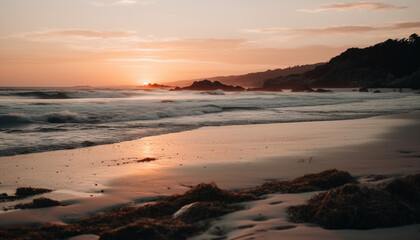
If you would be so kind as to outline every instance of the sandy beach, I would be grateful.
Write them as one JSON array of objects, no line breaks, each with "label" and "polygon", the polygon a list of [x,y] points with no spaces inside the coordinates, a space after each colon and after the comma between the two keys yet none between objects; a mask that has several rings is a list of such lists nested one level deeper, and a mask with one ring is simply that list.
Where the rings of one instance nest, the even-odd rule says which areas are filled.
[{"label": "sandy beach", "polygon": [[62,240],[309,240],[419,240],[420,235],[420,1],[408,0],[340,1],[232,0],[228,1],[92,0],[0,0],[0,240]]},{"label": "sandy beach", "polygon": [[[420,112],[352,120],[291,123],[213,127],[206,127],[190,131],[143,138],[138,140],[71,150],[64,150],[13,156],[0,158],[0,192],[13,194],[16,188],[25,186],[49,188],[55,191],[42,195],[62,202],[64,206],[42,209],[1,211],[0,216],[0,225],[5,226],[21,224],[66,223],[121,206],[136,205],[176,193],[183,193],[197,184],[214,182],[221,188],[230,190],[250,188],[270,180],[287,180],[306,174],[334,168],[347,171],[360,180],[371,174],[379,174],[391,177],[399,177],[420,172]],[[214,226],[223,226],[226,239],[239,239],[243,236],[265,239],[351,239],[355,236],[360,239],[417,239],[420,235],[420,224],[387,229],[333,231],[306,224],[293,224],[294,228],[278,230],[277,226],[289,225],[285,211],[288,206],[299,204],[309,199],[315,193],[270,195],[264,200],[250,202],[245,210],[226,215],[212,223],[213,228],[193,239],[214,239]],[[240,229],[236,227],[251,222],[256,215],[266,216],[265,221],[253,221],[252,227]],[[33,199],[0,203],[2,208]],[[269,204],[277,200],[283,203],[277,205]],[[149,161],[142,161],[146,158],[154,158]]]}]

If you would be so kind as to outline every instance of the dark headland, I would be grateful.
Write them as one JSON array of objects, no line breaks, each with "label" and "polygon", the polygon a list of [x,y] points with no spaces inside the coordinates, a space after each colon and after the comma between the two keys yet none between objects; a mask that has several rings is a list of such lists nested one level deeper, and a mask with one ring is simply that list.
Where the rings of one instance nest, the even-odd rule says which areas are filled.
[{"label": "dark headland", "polygon": [[[238,76],[210,78],[210,80],[195,81],[193,84],[187,87],[178,87],[173,90],[197,90],[204,91],[220,89],[224,91],[243,91],[246,89],[240,86],[225,85],[231,82],[240,83],[244,86],[256,86],[253,88],[248,88],[247,91],[281,91],[285,89],[289,89],[295,92],[327,92],[321,88],[405,88],[420,89],[420,37],[414,33],[407,38],[399,39],[390,39],[372,46],[364,48],[350,48],[326,63],[322,63],[310,65],[299,66],[287,69],[289,71],[271,71],[247,74]],[[272,76],[278,73],[278,76],[267,79],[267,76]],[[293,71],[297,73],[285,75],[283,74]],[[213,79],[219,79],[221,80],[212,82]]]}]

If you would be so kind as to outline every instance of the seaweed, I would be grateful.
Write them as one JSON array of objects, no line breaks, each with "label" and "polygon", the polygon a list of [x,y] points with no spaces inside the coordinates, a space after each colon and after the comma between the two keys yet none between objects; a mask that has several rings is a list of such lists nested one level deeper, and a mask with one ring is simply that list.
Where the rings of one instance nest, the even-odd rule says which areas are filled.
[{"label": "seaweed", "polygon": [[366,229],[378,227],[388,227],[419,222],[420,196],[420,174],[405,177],[394,181],[385,187],[379,188],[368,187],[357,183],[349,173],[333,169],[314,174],[309,174],[287,181],[272,181],[252,189],[234,192],[221,189],[214,183],[206,184],[202,183],[184,193],[170,196],[156,202],[137,207],[122,207],[112,211],[82,219],[66,225],[47,224],[39,226],[24,226],[0,227],[0,239],[62,239],[85,234],[94,234],[105,240],[118,239],[155,239],[159,240],[174,239],[185,239],[206,230],[209,226],[209,221],[220,216],[243,209],[243,205],[237,203],[260,199],[262,195],[270,193],[296,193],[310,191],[331,190],[316,194],[306,204],[290,207],[288,211],[291,221],[316,223],[326,228],[339,229]]},{"label": "seaweed", "polygon": [[243,192],[248,193],[258,196],[274,193],[300,193],[305,192],[326,190],[340,186],[349,183],[354,183],[356,182],[352,176],[348,172],[342,171],[335,169],[330,169],[314,174],[309,174],[296,178],[292,180],[282,181],[275,181],[267,182],[253,189],[247,190]]},{"label": "seaweed", "polygon": [[17,188],[14,196],[9,196],[9,195],[5,193],[1,193],[0,196],[0,202],[13,201],[40,194],[47,193],[52,191],[54,190],[42,188],[22,187],[19,188]]},{"label": "seaweed", "polygon": [[[96,234],[101,236],[101,239],[184,239],[197,233],[204,230],[206,225],[205,221],[228,213],[242,209],[240,206],[235,206],[228,204],[258,199],[255,196],[243,193],[235,193],[220,189],[215,183],[209,184],[201,184],[183,194],[170,196],[156,202],[139,207],[124,207],[105,213],[89,217],[64,226],[60,225],[46,225],[35,227],[17,226],[4,228],[0,228],[0,238],[11,239],[57,239],[66,238],[82,234]],[[185,205],[194,204],[185,211],[175,217],[174,214],[185,206]]]},{"label": "seaweed", "polygon": [[102,233],[100,239],[103,240],[117,240],[121,239],[134,240],[160,240],[181,239],[185,239],[203,229],[198,226],[193,224],[189,224],[179,220],[173,219],[155,220],[157,219],[144,218],[132,223],[125,226]]},{"label": "seaweed", "polygon": [[58,201],[43,197],[39,198],[33,199],[33,201],[29,203],[18,204],[13,207],[16,209],[27,209],[42,208],[55,206],[59,206],[62,204]]},{"label": "seaweed", "polygon": [[357,184],[350,184],[315,195],[305,204],[291,207],[288,209],[290,220],[294,222],[305,222],[314,223],[328,229],[368,229],[382,227],[392,227],[415,223],[420,221],[420,185],[418,184],[420,179],[420,174],[417,174],[394,180],[385,187],[370,187]]}]

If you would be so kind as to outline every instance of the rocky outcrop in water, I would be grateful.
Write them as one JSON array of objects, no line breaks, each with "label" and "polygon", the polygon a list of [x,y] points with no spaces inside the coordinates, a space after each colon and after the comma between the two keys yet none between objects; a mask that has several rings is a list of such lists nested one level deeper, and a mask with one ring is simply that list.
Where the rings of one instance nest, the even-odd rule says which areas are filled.
[{"label": "rocky outcrop in water", "polygon": [[178,91],[179,90],[190,90],[203,91],[220,90],[218,89],[225,91],[242,91],[246,90],[243,87],[239,86],[235,86],[227,85],[223,84],[218,81],[214,81],[214,82],[208,80],[205,80],[201,81],[196,81],[191,85],[187,87],[183,87],[183,88],[178,87],[172,90]]}]

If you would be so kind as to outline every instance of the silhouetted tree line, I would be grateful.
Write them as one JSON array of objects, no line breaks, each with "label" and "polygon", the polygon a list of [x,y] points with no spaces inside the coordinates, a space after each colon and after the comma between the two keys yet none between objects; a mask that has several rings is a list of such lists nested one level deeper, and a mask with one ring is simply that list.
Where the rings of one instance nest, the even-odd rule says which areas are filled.
[{"label": "silhouetted tree line", "polygon": [[383,87],[399,87],[420,88],[420,37],[414,33],[407,39],[389,39],[386,41],[367,48],[351,48],[333,58],[326,64],[319,66],[314,69],[298,75],[291,75],[268,80],[264,84],[265,88],[273,87],[282,88],[286,88],[293,85],[306,84],[312,87],[370,87],[374,88]]}]

